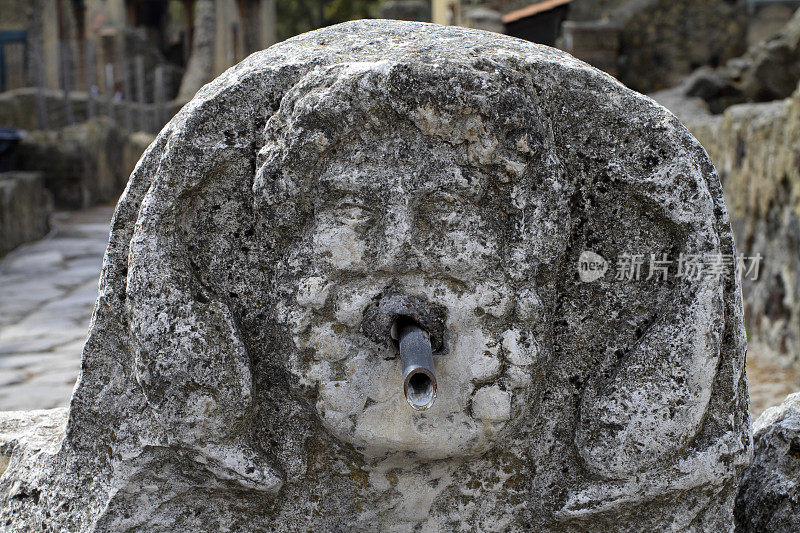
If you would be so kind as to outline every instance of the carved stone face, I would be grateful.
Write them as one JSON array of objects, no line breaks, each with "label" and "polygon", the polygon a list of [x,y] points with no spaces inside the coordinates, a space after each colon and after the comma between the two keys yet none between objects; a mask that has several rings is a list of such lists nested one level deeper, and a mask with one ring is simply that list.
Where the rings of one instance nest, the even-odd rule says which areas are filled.
[{"label": "carved stone face", "polygon": [[[318,208],[314,225],[299,247],[297,255],[318,267],[320,275],[303,277],[298,283],[294,321],[296,346],[311,357],[296,362],[303,378],[319,386],[316,408],[324,424],[341,439],[373,452],[408,449],[426,457],[436,458],[483,451],[512,418],[512,405],[525,401],[522,392],[530,382],[529,369],[536,356],[535,341],[519,342],[520,332],[513,328],[512,316],[515,291],[498,268],[502,245],[469,195],[451,175],[427,184],[413,181],[414,169],[401,169],[384,186],[385,196],[376,203],[377,190],[341,175],[320,175],[335,194],[326,195]],[[421,296],[447,309],[446,353],[436,358],[439,388],[438,398],[430,410],[422,413],[411,410],[403,397],[400,361],[393,349],[370,342],[360,331],[363,312],[372,299],[390,286],[408,295]],[[377,161],[361,165],[362,171],[376,171],[381,167]]]},{"label": "carved stone face", "polygon": [[[483,453],[524,415],[540,358],[540,343],[531,327],[538,303],[536,289],[524,276],[523,209],[526,193],[518,185],[531,153],[526,132],[517,133],[516,149],[507,154],[495,150],[500,132],[466,104],[454,111],[410,106],[405,126],[389,131],[380,128],[380,101],[358,93],[351,85],[385,82],[378,71],[362,73],[336,73],[338,85],[350,85],[350,113],[357,115],[356,143],[348,132],[302,131],[308,141],[289,146],[275,139],[260,154],[265,163],[255,184],[295,181],[283,190],[295,188],[297,174],[311,183],[313,214],[281,266],[291,295],[279,308],[278,317],[291,328],[297,352],[289,358],[289,366],[303,384],[316,389],[316,410],[324,425],[339,438],[372,456],[392,451],[411,451],[421,458],[432,459]],[[369,303],[390,289],[406,295],[421,297],[446,309],[444,352],[435,357],[439,397],[430,409],[420,413],[410,408],[403,395],[400,358],[389,342],[379,344],[367,338],[360,327]],[[278,139],[286,139],[297,125],[313,123],[306,113],[324,117],[340,104],[335,89],[324,95],[295,94],[294,114],[278,115],[269,124]],[[316,162],[307,168],[291,167],[294,160]],[[316,104],[311,113],[303,104],[313,96]],[[269,166],[277,160],[283,165],[279,173]],[[289,164],[280,149],[292,152]]]}]

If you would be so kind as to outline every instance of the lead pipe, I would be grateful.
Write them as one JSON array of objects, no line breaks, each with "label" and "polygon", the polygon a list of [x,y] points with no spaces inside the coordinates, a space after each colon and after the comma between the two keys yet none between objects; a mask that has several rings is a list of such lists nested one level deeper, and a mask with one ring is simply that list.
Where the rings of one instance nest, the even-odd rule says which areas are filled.
[{"label": "lead pipe", "polygon": [[396,328],[402,365],[404,395],[409,405],[416,410],[422,411],[432,407],[437,395],[437,385],[430,338],[429,334],[415,322],[409,319],[400,319],[396,324]]}]

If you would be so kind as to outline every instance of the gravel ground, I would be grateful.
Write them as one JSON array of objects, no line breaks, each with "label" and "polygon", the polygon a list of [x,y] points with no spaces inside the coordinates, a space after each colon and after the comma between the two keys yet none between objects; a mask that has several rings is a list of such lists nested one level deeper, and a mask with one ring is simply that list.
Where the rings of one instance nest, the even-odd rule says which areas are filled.
[{"label": "gravel ground", "polygon": [[751,412],[754,421],[766,408],[782,403],[789,394],[800,391],[800,373],[796,369],[786,368],[774,362],[768,361],[761,357],[758,351],[749,346],[748,353],[747,372],[751,404]]}]

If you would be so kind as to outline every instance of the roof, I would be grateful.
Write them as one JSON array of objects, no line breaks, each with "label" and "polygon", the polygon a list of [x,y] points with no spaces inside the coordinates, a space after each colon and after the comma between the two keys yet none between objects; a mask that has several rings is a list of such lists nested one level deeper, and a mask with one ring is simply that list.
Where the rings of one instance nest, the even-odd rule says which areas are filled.
[{"label": "roof", "polygon": [[509,12],[502,17],[502,22],[506,24],[512,22],[554,9],[565,4],[571,3],[574,0],[545,0],[530,5],[524,8]]}]

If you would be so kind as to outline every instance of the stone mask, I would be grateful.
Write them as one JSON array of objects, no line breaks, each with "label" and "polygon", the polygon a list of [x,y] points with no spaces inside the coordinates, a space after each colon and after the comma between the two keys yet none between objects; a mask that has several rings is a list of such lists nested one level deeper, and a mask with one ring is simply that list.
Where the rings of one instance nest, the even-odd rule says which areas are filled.
[{"label": "stone mask", "polygon": [[[539,349],[545,329],[536,324],[540,304],[533,273],[552,264],[563,248],[559,235],[568,218],[560,191],[566,186],[562,168],[552,156],[552,148],[539,116],[516,111],[536,108],[535,98],[523,78],[515,79],[514,90],[486,95],[481,86],[501,84],[497,74],[474,74],[383,62],[323,68],[308,75],[289,92],[267,124],[267,142],[261,150],[254,187],[259,209],[280,220],[282,212],[290,220],[309,217],[298,240],[289,247],[277,268],[279,285],[288,298],[279,300],[277,319],[291,329],[296,350],[288,352],[287,362],[301,384],[316,389],[315,408],[325,426],[339,438],[372,456],[395,451],[413,452],[419,457],[435,459],[486,452],[501,434],[526,416],[547,351]],[[418,297],[446,308],[445,340],[435,361],[441,390],[433,407],[422,414],[409,409],[403,397],[396,350],[387,339],[366,337],[362,327],[368,305],[389,291]],[[445,82],[460,93],[459,101],[441,102],[438,93]],[[504,120],[490,120],[500,110],[505,110]],[[549,203],[549,211],[535,208]]]}]

